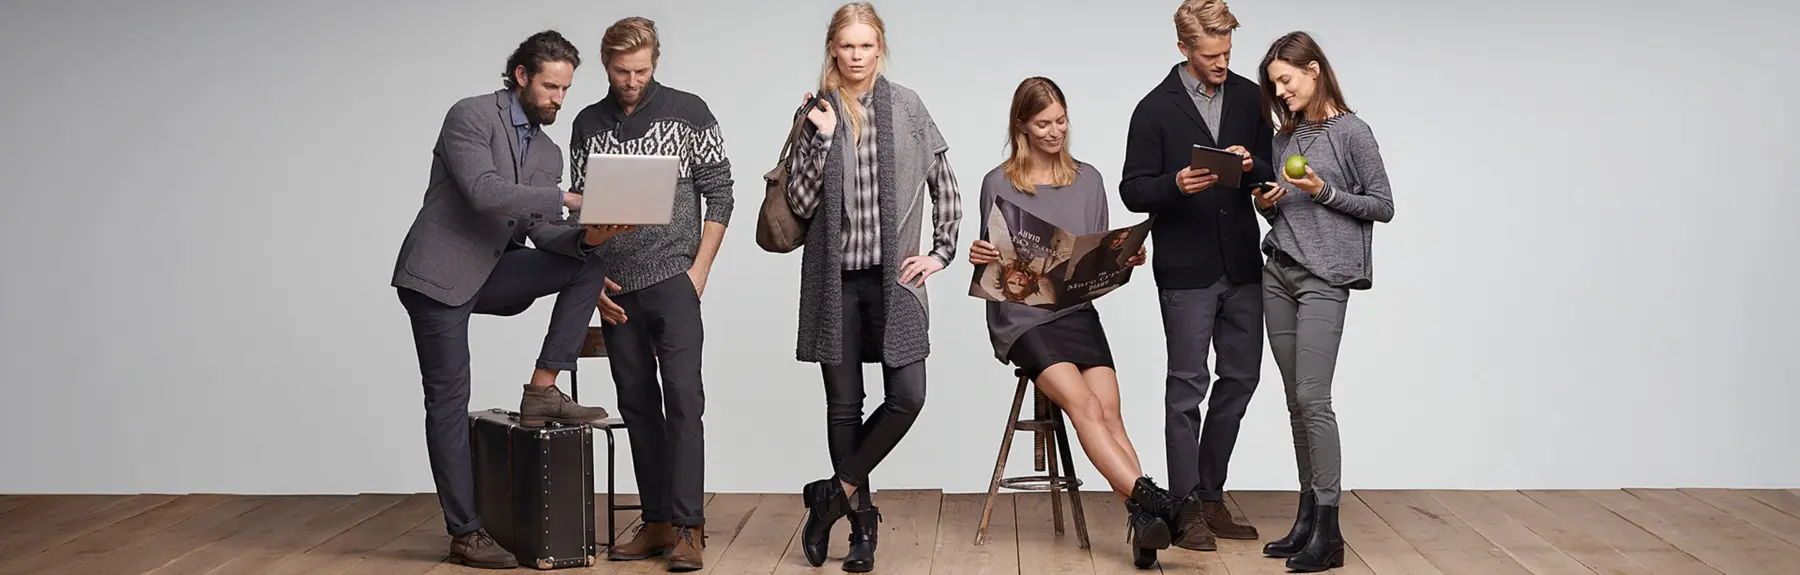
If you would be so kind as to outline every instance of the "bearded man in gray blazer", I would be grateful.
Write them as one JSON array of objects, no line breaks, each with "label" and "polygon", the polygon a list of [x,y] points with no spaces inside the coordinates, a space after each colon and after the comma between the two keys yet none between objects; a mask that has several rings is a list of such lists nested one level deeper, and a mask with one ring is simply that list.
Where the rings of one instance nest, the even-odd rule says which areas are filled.
[{"label": "bearded man in gray blazer", "polygon": [[446,115],[436,144],[423,204],[401,246],[391,281],[411,321],[424,389],[427,445],[437,491],[452,541],[449,560],[483,568],[516,568],[518,560],[489,537],[475,508],[467,418],[471,382],[467,333],[471,314],[510,316],[524,312],[539,298],[555,295],[550,324],[529,383],[525,384],[519,410],[522,425],[541,426],[549,422],[578,423],[606,418],[605,409],[578,405],[555,386],[559,371],[575,371],[578,355],[605,284],[605,265],[594,249],[630,226],[581,226],[562,216],[564,207],[579,211],[581,196],[561,191],[562,152],[540,127],[554,122],[581,56],[575,47],[556,31],[544,31],[523,41],[506,63],[504,89],[458,100]]}]

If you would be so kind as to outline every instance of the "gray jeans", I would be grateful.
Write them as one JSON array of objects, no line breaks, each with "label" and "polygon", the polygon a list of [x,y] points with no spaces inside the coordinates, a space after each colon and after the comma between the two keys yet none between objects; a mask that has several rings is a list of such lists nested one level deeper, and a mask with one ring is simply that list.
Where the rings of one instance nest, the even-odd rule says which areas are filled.
[{"label": "gray jeans", "polygon": [[1271,351],[1282,377],[1291,425],[1301,491],[1312,490],[1319,505],[1338,505],[1340,498],[1341,454],[1338,429],[1331,401],[1331,392],[1337,356],[1344,326],[1349,289],[1331,285],[1290,260],[1278,255],[1269,259],[1264,268],[1264,311]]}]

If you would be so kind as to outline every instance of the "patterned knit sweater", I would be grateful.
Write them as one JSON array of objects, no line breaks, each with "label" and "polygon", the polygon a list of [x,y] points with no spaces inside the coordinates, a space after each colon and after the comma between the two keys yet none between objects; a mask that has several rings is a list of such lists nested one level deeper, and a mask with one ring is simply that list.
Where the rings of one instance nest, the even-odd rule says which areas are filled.
[{"label": "patterned knit sweater", "polygon": [[572,193],[583,194],[587,155],[595,153],[654,155],[674,155],[682,160],[671,224],[658,226],[644,226],[608,240],[597,252],[607,264],[608,277],[619,285],[622,293],[645,288],[687,271],[692,265],[699,247],[704,220],[728,225],[733,209],[733,180],[719,125],[703,100],[698,96],[652,82],[646,86],[640,104],[627,116],[612,94],[580,111],[573,120],[570,146]]}]

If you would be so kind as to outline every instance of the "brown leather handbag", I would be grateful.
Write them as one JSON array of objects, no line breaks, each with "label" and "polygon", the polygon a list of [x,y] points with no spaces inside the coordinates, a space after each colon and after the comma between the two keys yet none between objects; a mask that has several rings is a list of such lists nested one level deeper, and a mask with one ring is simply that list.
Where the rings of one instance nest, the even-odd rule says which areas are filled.
[{"label": "brown leather handbag", "polygon": [[794,141],[801,133],[807,118],[805,114],[798,114],[785,141],[776,166],[764,176],[766,188],[756,228],[756,242],[763,250],[774,253],[789,253],[803,245],[810,221],[794,213],[787,202],[787,187],[790,175],[790,153],[794,146]]}]

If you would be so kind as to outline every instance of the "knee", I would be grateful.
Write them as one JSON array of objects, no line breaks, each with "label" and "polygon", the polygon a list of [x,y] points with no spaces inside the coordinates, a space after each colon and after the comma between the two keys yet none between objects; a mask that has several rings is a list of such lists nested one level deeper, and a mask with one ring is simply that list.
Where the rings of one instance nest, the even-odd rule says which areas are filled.
[{"label": "knee", "polygon": [[1290,399],[1290,406],[1297,409],[1306,415],[1319,414],[1332,414],[1330,390],[1324,385],[1303,385],[1297,387]]},{"label": "knee", "polygon": [[1109,424],[1105,411],[1096,401],[1088,400],[1075,400],[1068,406],[1061,406],[1062,410],[1073,420],[1085,423],[1104,424]]},{"label": "knee", "polygon": [[886,398],[892,409],[900,413],[915,416],[921,412],[926,399],[926,391],[923,386],[900,390]]},{"label": "knee", "polygon": [[1110,428],[1123,429],[1123,423],[1120,408],[1117,404],[1103,406],[1101,409],[1101,417],[1103,422]]}]

